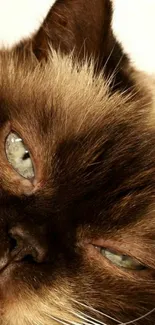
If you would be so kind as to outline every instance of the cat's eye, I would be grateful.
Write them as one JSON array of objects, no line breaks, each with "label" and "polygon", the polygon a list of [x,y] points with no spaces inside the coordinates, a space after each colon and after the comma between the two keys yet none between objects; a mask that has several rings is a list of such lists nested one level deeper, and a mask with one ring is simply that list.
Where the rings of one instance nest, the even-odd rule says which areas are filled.
[{"label": "cat's eye", "polygon": [[32,179],[34,176],[34,170],[32,160],[30,156],[29,152],[25,145],[23,141],[18,134],[14,132],[10,132],[6,139],[5,146],[6,155],[9,162],[15,170],[17,172],[23,177],[28,179]]},{"label": "cat's eye", "polygon": [[145,266],[135,259],[129,256],[125,255],[123,255],[114,251],[104,248],[100,248],[100,253],[104,256],[111,262],[117,266],[123,268],[130,270],[142,270],[146,268]]}]

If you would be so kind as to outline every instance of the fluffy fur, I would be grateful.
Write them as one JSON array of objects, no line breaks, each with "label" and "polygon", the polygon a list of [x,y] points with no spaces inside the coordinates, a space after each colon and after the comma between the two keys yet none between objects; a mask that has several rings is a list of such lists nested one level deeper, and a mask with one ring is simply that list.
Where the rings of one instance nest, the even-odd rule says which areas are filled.
[{"label": "fluffy fur", "polygon": [[[149,324],[154,325],[155,289],[155,237],[154,199],[155,193],[155,162],[154,97],[154,86],[148,88],[146,78],[130,70],[127,58],[113,36],[110,25],[112,14],[111,3],[107,0],[76,1],[70,0],[56,2],[37,34],[32,38],[23,42],[12,52],[0,52],[0,216],[0,325],[39,325],[62,324],[69,325],[82,324],[86,325],[126,323]],[[33,180],[25,179],[16,172],[7,159],[5,149],[6,138],[10,131],[15,131],[23,140],[29,151],[34,166],[35,176]],[[98,245],[135,259],[146,267],[142,270],[130,270],[118,267],[99,252]]]},{"label": "fluffy fur", "polygon": [[[155,170],[154,166],[155,156],[155,133],[152,115],[154,104],[150,95],[145,96],[145,90],[137,83],[137,93],[126,95],[119,92],[111,93],[103,75],[94,78],[93,65],[88,63],[80,64],[74,62],[71,56],[63,56],[52,51],[47,62],[41,64],[32,56],[21,56],[15,53],[0,53],[0,106],[1,110],[0,123],[1,152],[0,159],[1,202],[0,207],[0,234],[1,242],[0,253],[1,259],[6,250],[14,251],[9,234],[14,226],[20,228],[35,240],[36,246],[40,245],[45,253],[41,263],[27,259],[10,262],[7,268],[1,271],[0,298],[1,313],[0,324],[16,325],[55,324],[93,323],[92,316],[96,323],[116,324],[117,320],[121,323],[132,321],[138,317],[142,317],[138,324],[154,324],[154,313],[144,316],[155,307],[155,263],[154,259],[155,249],[154,237],[155,229],[154,203],[155,187]],[[7,160],[5,153],[5,138],[12,128],[23,138],[30,152],[35,168],[35,180],[31,181],[25,180],[17,174]],[[99,253],[93,245],[94,241],[101,240],[108,247],[112,247],[124,254],[131,256],[147,266],[144,271],[128,271],[115,266]]]}]

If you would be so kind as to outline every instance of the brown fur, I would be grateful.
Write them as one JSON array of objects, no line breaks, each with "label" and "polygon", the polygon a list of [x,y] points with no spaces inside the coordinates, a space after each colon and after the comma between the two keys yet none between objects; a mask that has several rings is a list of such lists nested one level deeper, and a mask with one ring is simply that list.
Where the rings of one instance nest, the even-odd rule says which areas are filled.
[{"label": "brown fur", "polygon": [[[119,92],[111,93],[103,75],[94,78],[93,64],[75,63],[71,56],[64,57],[51,50],[47,63],[39,63],[33,56],[20,58],[16,53],[0,53],[0,136],[1,140],[0,167],[1,195],[0,214],[0,236],[1,240],[0,253],[1,258],[10,245],[8,231],[18,225],[33,237],[47,251],[46,256],[41,263],[25,261],[13,262],[0,274],[0,301],[1,311],[0,324],[5,325],[47,325],[56,323],[52,318],[59,318],[58,325],[62,321],[72,324],[73,320],[79,323],[84,323],[79,312],[83,311],[87,316],[91,316],[109,325],[117,323],[107,318],[106,314],[124,323],[143,315],[155,307],[155,263],[154,259],[155,249],[155,217],[154,213],[155,179],[155,130],[152,121],[154,106],[152,96],[145,96],[144,88],[137,83],[137,94],[124,95]],[[12,129],[19,133],[30,150],[35,168],[35,181],[31,182],[18,175],[7,161],[4,148],[6,135]],[[106,246],[111,247],[138,260],[148,267],[142,271],[130,271],[114,266],[91,245],[98,239],[104,240]],[[154,324],[154,312],[137,323],[139,324]],[[98,310],[94,311],[87,306]]]}]

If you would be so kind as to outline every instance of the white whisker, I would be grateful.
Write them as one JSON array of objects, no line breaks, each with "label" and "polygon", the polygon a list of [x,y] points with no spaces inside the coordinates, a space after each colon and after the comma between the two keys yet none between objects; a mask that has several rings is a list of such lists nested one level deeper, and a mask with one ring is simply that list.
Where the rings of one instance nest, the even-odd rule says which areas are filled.
[{"label": "white whisker", "polygon": [[[97,320],[94,318],[88,315],[87,318],[93,321],[97,322],[97,324],[103,325],[107,325],[107,324],[99,320]],[[79,312],[83,315],[87,315],[83,312]]]},{"label": "white whisker", "polygon": [[96,309],[85,304],[80,302],[73,299],[70,299],[77,304],[78,304],[86,308],[99,314],[100,315],[105,316],[105,317],[114,321],[117,322],[117,323],[122,325],[121,321],[118,320],[104,313],[99,311]]},{"label": "white whisker", "polygon": [[92,317],[88,316],[85,314],[81,312],[75,313],[74,311],[73,314],[83,320],[88,322],[93,325],[101,325],[99,324],[103,325],[107,325],[107,324],[97,320],[98,319],[96,319]]},{"label": "white whisker", "polygon": [[127,325],[132,324],[148,316],[154,312],[155,310],[155,308],[153,308],[153,309],[142,316],[139,317],[131,321],[124,323],[119,324],[121,325]]},{"label": "white whisker", "polygon": [[65,321],[59,319],[53,316],[49,316],[48,314],[48,317],[54,320],[63,325],[67,325],[70,324]]},{"label": "white whisker", "polygon": [[[63,325],[81,325],[81,323],[76,322],[74,321],[66,320],[56,317],[52,315],[46,314],[46,316],[47,316],[51,319],[55,320],[57,322]],[[84,323],[82,323],[82,325],[88,325],[90,324]]]}]

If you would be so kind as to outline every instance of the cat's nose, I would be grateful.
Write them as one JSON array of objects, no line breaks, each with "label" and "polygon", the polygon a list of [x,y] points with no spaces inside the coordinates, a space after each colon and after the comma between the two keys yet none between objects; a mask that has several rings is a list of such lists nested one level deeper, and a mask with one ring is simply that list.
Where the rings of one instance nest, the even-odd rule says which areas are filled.
[{"label": "cat's nose", "polygon": [[32,234],[27,231],[21,227],[17,226],[17,227],[12,228],[9,233],[11,237],[12,243],[12,248],[11,252],[12,258],[15,261],[22,261],[26,260],[38,263],[43,263],[46,259],[46,251],[45,247],[43,247],[35,237],[34,234]]}]

